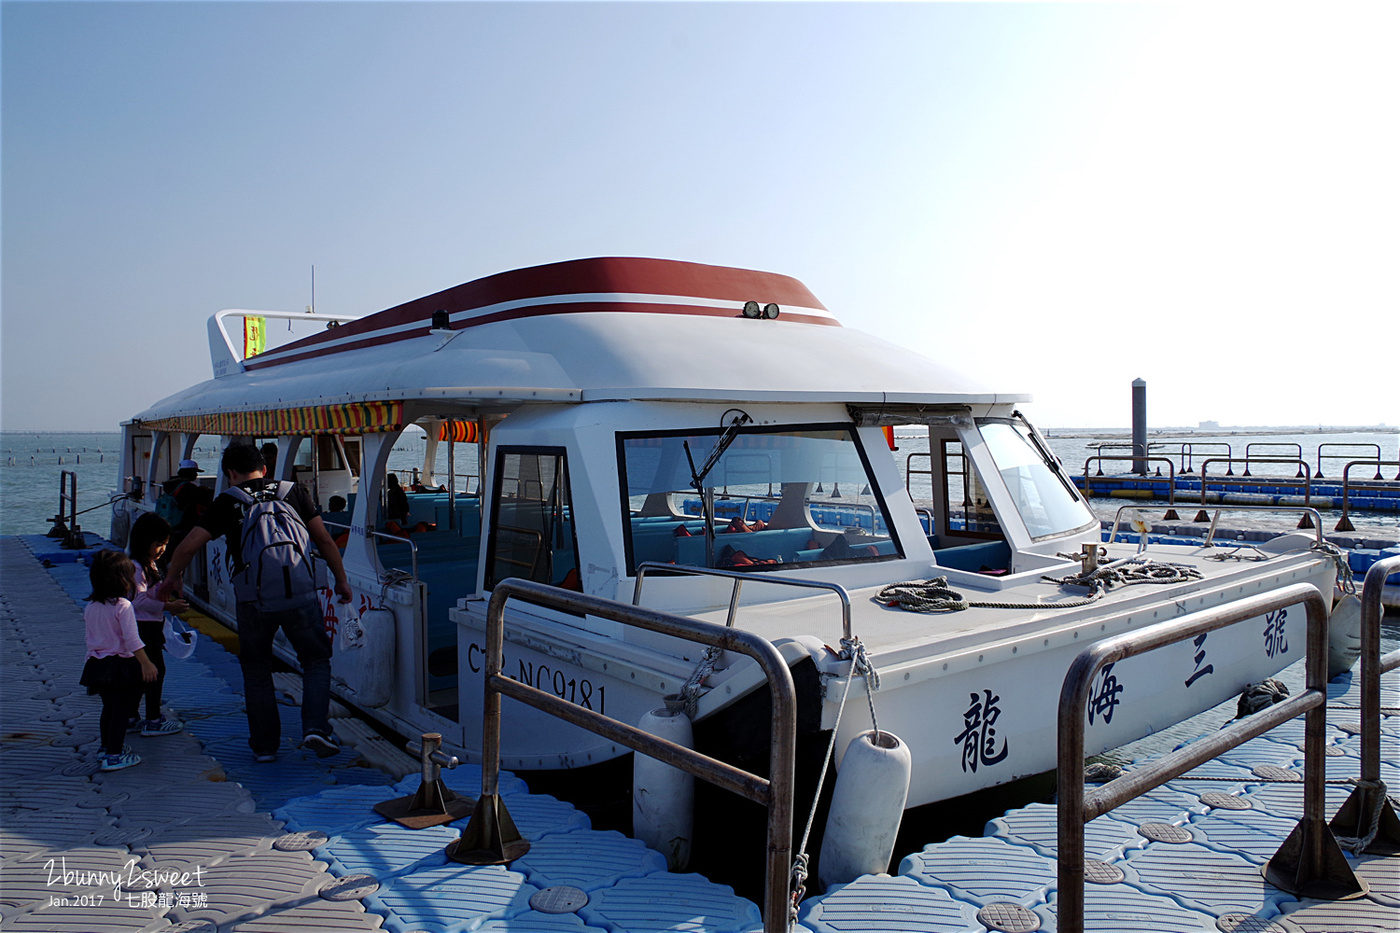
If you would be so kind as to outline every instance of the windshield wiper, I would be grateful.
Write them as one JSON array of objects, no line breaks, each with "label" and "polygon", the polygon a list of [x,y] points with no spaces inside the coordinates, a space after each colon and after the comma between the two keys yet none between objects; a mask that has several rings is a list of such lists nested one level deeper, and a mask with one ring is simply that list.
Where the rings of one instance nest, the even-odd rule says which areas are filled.
[{"label": "windshield wiper", "polygon": [[1082,501],[1082,497],[1078,489],[1068,480],[1058,460],[1050,450],[1037,431],[1019,410],[1013,412],[1013,416],[1025,426],[1028,438],[1041,457],[1044,464],[1056,477],[1071,495],[1075,501]]},{"label": "windshield wiper", "polygon": [[706,567],[714,567],[714,547],[715,541],[713,488],[706,489],[703,481],[736,438],[740,428],[753,419],[744,412],[739,412],[722,433],[709,456],[701,468],[697,472],[688,439],[683,444],[692,475],[692,486],[700,496],[705,537]]}]

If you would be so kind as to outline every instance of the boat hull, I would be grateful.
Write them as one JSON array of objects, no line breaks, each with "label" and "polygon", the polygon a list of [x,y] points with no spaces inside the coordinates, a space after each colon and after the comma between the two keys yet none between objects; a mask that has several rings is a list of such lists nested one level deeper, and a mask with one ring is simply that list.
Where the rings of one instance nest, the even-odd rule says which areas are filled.
[{"label": "boat hull", "polygon": [[[1202,590],[1187,596],[1152,603],[960,652],[882,669],[874,705],[879,727],[899,735],[909,746],[913,760],[909,807],[946,799],[1049,771],[1057,765],[1057,718],[1062,684],[1074,659],[1097,639],[1132,631],[1292,582],[1307,582],[1330,595],[1334,572],[1330,561],[1311,560],[1293,569]],[[1086,714],[1086,754],[1097,754],[1157,732],[1236,697],[1246,685],[1270,677],[1305,656],[1306,622],[1301,608],[1259,616],[1209,634],[1105,666],[1095,677]],[[859,734],[871,727],[864,678],[856,677],[839,724],[836,717],[845,677],[828,681],[823,714],[825,728],[836,728],[838,754]]]}]

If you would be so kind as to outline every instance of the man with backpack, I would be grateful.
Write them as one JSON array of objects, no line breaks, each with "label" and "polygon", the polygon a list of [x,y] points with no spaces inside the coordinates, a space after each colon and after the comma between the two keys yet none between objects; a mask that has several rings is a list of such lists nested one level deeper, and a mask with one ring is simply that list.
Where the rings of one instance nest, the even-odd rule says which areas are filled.
[{"label": "man with backpack", "polygon": [[313,544],[330,569],[340,603],[349,602],[352,593],[339,552],[308,494],[297,483],[267,481],[262,453],[254,445],[234,444],[225,449],[221,465],[229,484],[198,521],[173,554],[162,592],[181,592],[183,571],[205,543],[224,536],[234,582],[250,746],[258,762],[275,761],[280,737],[280,719],[271,676],[273,639],[280,628],[295,650],[303,672],[302,745],[324,758],[340,751],[329,725],[331,639],[327,633],[312,570],[310,548]]}]

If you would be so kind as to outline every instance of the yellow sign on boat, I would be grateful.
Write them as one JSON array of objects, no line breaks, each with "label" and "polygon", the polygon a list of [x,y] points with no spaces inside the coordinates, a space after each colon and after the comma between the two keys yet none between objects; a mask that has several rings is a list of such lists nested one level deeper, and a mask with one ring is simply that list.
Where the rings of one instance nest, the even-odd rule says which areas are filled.
[{"label": "yellow sign on boat", "polygon": [[265,330],[266,318],[259,316],[249,316],[244,318],[244,359],[250,358],[263,352],[265,348]]}]

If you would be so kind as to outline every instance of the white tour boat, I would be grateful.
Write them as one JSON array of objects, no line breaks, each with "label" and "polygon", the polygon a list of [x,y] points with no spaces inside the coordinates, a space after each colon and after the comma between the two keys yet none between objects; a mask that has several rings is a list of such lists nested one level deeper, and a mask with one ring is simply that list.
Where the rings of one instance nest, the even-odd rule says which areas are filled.
[{"label": "white tour boat", "polygon": [[[342,495],[349,509],[325,517],[334,534],[344,533],[344,562],[364,613],[370,648],[337,654],[334,687],[342,697],[403,734],[438,731],[451,751],[480,760],[485,602],[499,582],[517,576],[630,604],[644,563],[674,572],[643,571],[643,606],[739,627],[771,640],[793,667],[802,725],[809,735],[837,728],[837,753],[875,716],[910,747],[912,807],[1053,769],[1059,687],[1074,656],[1093,640],[1303,580],[1331,595],[1337,566],[1312,534],[1290,533],[1260,546],[1259,560],[1215,560],[1220,549],[1112,544],[1096,555],[1123,583],[1100,591],[1058,582],[1086,571],[1102,529],[1040,436],[1017,410],[1030,396],[988,391],[911,350],[844,327],[799,281],[781,275],[656,259],[596,258],[517,270],[463,284],[242,360],[224,330],[227,321],[270,312],[220,311],[208,324],[215,377],[157,403],[125,423],[115,539],[136,511],[154,508],[161,483],[204,437],[277,444],[276,477],[306,482],[323,508]],[[590,617],[523,606],[507,615],[505,672],[572,702],[633,724],[670,694],[685,694],[703,749],[739,761],[767,751],[766,689],[754,663],[741,657],[702,660],[698,646]],[[1303,656],[1303,615],[1282,611],[1103,669],[1087,713],[1090,752],[1126,743],[1218,704]],[[617,757],[628,749],[518,703],[505,703],[501,765],[515,769],[575,768]],[[394,442],[415,424],[426,432],[426,455],[404,522],[385,519],[385,479]],[[187,575],[187,591],[205,612],[236,625],[222,540]],[[931,497],[912,500],[886,431],[895,424],[927,429]],[[942,577],[955,593],[929,613],[895,606],[888,585]],[[843,645],[842,592],[849,598],[850,624],[879,680],[856,676],[839,724],[836,716],[852,664]],[[435,474],[440,444],[449,444],[453,464],[476,463],[477,488],[459,488],[458,468]],[[742,572],[742,598],[731,608],[734,579],[710,570]],[[328,626],[338,616],[326,590]]]}]

